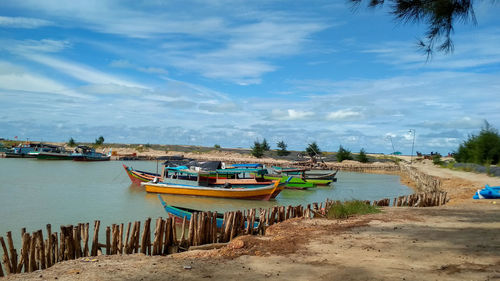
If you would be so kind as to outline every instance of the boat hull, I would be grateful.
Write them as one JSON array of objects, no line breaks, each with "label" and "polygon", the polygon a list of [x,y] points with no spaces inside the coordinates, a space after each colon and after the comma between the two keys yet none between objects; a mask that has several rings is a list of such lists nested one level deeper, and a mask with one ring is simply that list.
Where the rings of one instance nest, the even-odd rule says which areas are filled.
[{"label": "boat hull", "polygon": [[141,185],[142,182],[146,182],[153,181],[154,177],[158,178],[161,176],[158,174],[145,172],[143,171],[134,170],[131,168],[125,165],[123,165],[124,168],[126,172],[133,184],[140,185]]},{"label": "boat hull", "polygon": [[[161,197],[161,195],[158,195],[160,201],[168,215],[177,223],[182,223],[185,217],[187,222],[190,222],[192,214],[195,213],[200,213],[204,211],[190,209],[179,207],[168,205]],[[216,223],[218,228],[222,228],[223,226],[223,214],[217,214]],[[254,228],[258,228],[259,222],[258,218],[256,218],[254,224]],[[245,221],[245,227],[247,227],[247,221]]]},{"label": "boat hull", "polygon": [[69,154],[53,153],[48,153],[40,152],[36,157],[37,159],[44,160],[72,160],[73,158],[74,157]]},{"label": "boat hull", "polygon": [[[313,183],[308,181],[307,182],[303,180],[300,178],[296,178],[292,177],[290,181],[286,184],[286,189],[304,189],[313,188],[317,186]],[[289,178],[286,176],[274,176],[270,175],[268,176],[264,176],[265,179],[272,180],[281,180],[279,181],[283,183]]]},{"label": "boat hull", "polygon": [[266,201],[276,197],[284,188],[284,185],[280,184],[279,181],[275,181],[273,185],[253,188],[229,188],[207,187],[196,186],[165,183],[152,183],[154,182],[140,183],[144,186],[146,191],[152,193],[160,193],[178,195],[183,195],[198,196],[222,198],[239,199],[260,200],[264,200]]},{"label": "boat hull", "polygon": [[74,157],[73,160],[76,161],[110,161],[110,156],[95,157],[93,156],[81,156],[77,157]]}]

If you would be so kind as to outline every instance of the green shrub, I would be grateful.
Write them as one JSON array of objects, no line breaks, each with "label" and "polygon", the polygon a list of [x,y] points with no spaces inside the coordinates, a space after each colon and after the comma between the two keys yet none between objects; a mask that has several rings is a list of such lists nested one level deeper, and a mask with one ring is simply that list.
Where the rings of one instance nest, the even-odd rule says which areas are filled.
[{"label": "green shrub", "polygon": [[364,149],[362,148],[359,153],[357,157],[357,161],[361,162],[362,163],[366,163],[368,162],[368,158],[366,154]]},{"label": "green shrub", "polygon": [[220,149],[221,147],[219,144],[215,144],[214,147],[216,149]]},{"label": "green shrub", "polygon": [[432,156],[433,164],[436,165],[441,165],[443,163],[441,159],[441,155],[438,153]]},{"label": "green shrub", "polygon": [[312,142],[314,143],[309,144],[305,151],[310,157],[313,157],[317,155],[320,156],[322,152],[321,151],[319,147],[316,142]]},{"label": "green shrub", "polygon": [[327,212],[327,218],[345,219],[353,215],[361,214],[378,213],[381,211],[378,207],[369,205],[362,201],[355,200],[353,201],[349,201],[342,203],[334,203],[331,207]]},{"label": "green shrub", "polygon": [[251,147],[251,155],[255,156],[253,157],[261,158],[264,154],[264,150],[262,146],[262,144],[257,141],[254,141],[254,145],[255,146]]},{"label": "green shrub", "polygon": [[270,147],[265,138],[264,138],[261,144],[260,144],[262,149],[264,150],[262,151],[269,151],[270,149]]},{"label": "green shrub", "polygon": [[76,146],[76,144],[75,140],[71,137],[67,143],[69,145],[67,146],[74,147]]},{"label": "green shrub", "polygon": [[457,162],[466,163],[485,164],[489,160],[492,165],[498,164],[500,160],[500,136],[498,132],[495,128],[491,127],[489,123],[485,120],[485,124],[478,135],[470,135],[467,140],[462,143],[454,154],[454,158]]},{"label": "green shrub", "polygon": [[277,143],[277,147],[279,148],[277,151],[277,155],[280,156],[286,156],[290,154],[290,152],[285,148],[287,148],[287,144],[282,141],[281,141]]},{"label": "green shrub", "polygon": [[344,160],[353,160],[353,159],[352,155],[350,151],[342,147],[342,145],[340,145],[339,149],[336,155],[336,158],[338,162],[342,162]]}]

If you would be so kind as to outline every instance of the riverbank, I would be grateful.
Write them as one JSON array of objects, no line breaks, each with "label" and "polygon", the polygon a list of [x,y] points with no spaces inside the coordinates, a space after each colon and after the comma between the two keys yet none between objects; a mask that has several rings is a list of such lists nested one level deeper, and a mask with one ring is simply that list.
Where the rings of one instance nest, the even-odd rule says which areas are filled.
[{"label": "riverbank", "polygon": [[78,260],[60,263],[46,270],[29,274],[11,275],[5,280],[137,280],[165,280],[233,279],[310,280],[423,280],[431,279],[448,280],[485,280],[498,278],[500,273],[494,270],[500,265],[500,243],[498,235],[500,229],[498,215],[500,203],[493,200],[477,201],[471,199],[474,191],[485,184],[500,185],[498,179],[479,174],[447,170],[433,165],[429,162],[419,162],[412,165],[419,171],[440,179],[440,188],[448,192],[451,200],[447,206],[436,208],[384,208],[381,214],[357,217],[342,221],[317,219],[297,219],[271,226],[264,237],[254,236],[245,236],[237,238],[227,247],[217,250],[187,252],[164,257],[147,257],[140,254],[118,257],[99,256],[96,261]]}]

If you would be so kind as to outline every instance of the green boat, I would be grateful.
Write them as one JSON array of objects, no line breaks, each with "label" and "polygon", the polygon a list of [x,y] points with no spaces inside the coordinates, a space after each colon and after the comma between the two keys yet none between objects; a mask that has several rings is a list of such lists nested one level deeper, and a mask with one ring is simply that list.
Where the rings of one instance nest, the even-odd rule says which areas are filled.
[{"label": "green boat", "polygon": [[328,185],[335,181],[336,181],[336,177],[337,171],[321,171],[317,171],[313,172],[308,169],[300,168],[284,168],[273,166],[272,165],[272,169],[278,174],[275,176],[282,176],[286,178],[290,176],[297,178],[303,181],[303,182],[307,182],[312,183],[316,185]]},{"label": "green boat", "polygon": [[[313,182],[305,181],[300,178],[292,178],[285,187],[287,189],[304,189],[313,188],[317,186]],[[281,183],[286,182],[289,176],[273,175],[266,175],[265,174],[264,179],[271,180],[280,180]]]},{"label": "green boat", "polygon": [[53,148],[49,151],[40,151],[36,156],[37,159],[46,160],[73,160],[74,156],[70,153],[66,151],[63,147],[57,147]]}]

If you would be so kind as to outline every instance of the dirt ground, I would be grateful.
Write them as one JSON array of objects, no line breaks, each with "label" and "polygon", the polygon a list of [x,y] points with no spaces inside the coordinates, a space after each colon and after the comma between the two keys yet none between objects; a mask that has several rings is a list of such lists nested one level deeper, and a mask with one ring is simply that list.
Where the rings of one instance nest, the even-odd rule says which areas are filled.
[{"label": "dirt ground", "polygon": [[124,256],[99,256],[95,261],[77,260],[60,263],[46,270],[28,274],[10,275],[4,280],[232,280],[237,279],[241,281],[250,280],[500,280],[500,200],[471,200],[473,192],[485,184],[500,185],[500,179],[477,174],[447,170],[424,162],[414,164],[427,173],[438,176],[443,180],[443,190],[448,191],[452,199],[447,206],[428,208],[385,208],[382,213],[355,217],[345,220],[307,219],[295,219],[271,226],[265,236],[244,236],[236,238],[227,246],[217,250],[191,251],[164,257],[158,256],[150,257],[139,254]]}]

